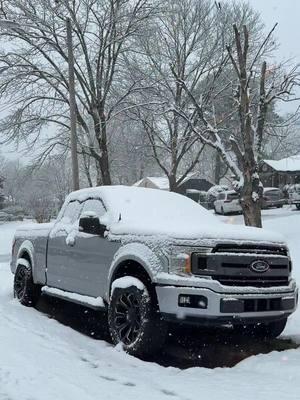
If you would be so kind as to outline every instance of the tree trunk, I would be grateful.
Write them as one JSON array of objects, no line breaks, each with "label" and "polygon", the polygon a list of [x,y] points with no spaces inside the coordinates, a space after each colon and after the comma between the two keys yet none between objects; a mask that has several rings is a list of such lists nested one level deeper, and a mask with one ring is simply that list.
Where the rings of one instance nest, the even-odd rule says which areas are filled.
[{"label": "tree trunk", "polygon": [[219,152],[216,152],[215,157],[215,165],[214,176],[214,180],[216,185],[219,185],[221,177],[221,158]]},{"label": "tree trunk", "polygon": [[177,182],[175,174],[172,174],[172,173],[168,176],[169,182],[169,190],[172,192],[178,192],[178,189]]},{"label": "tree trunk", "polygon": [[[112,184],[110,172],[110,168],[108,152],[107,139],[106,124],[105,116],[100,120],[97,114],[94,118],[94,127],[97,140],[99,148],[101,155],[97,157],[96,162],[98,165],[101,173],[101,177],[102,185],[110,185]],[[98,184],[98,177],[97,179],[97,186]],[[100,116],[102,114],[99,112]]]},{"label": "tree trunk", "polygon": [[248,175],[244,183],[243,188],[241,192],[241,204],[243,212],[244,220],[246,226],[251,226],[260,228],[262,227],[261,208],[261,195],[262,197],[261,189],[259,185],[259,179],[253,178],[254,175],[250,175],[251,180]]}]

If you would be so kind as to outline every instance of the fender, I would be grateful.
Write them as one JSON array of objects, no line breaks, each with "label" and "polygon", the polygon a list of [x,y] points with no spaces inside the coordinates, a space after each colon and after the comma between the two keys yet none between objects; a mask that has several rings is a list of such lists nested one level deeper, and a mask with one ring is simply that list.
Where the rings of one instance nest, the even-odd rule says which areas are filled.
[{"label": "fender", "polygon": [[34,252],[34,247],[33,243],[29,240],[25,240],[21,245],[18,251],[16,259],[16,263],[14,271],[14,273],[16,269],[18,264],[19,259],[23,259],[22,254],[25,252],[29,255],[32,272],[33,276],[35,275],[35,271]]},{"label": "fender", "polygon": [[147,245],[140,243],[130,243],[123,246],[117,251],[115,255],[112,263],[109,270],[106,291],[105,289],[105,294],[106,300],[108,300],[112,278],[119,265],[124,261],[134,261],[140,264],[145,270],[148,274],[153,283],[155,280],[155,276],[160,272],[164,270],[162,261]]}]

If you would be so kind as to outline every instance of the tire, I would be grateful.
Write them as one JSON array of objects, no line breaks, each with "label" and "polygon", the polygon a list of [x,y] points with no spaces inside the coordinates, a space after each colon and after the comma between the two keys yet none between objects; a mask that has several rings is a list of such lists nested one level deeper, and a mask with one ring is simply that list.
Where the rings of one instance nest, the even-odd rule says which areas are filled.
[{"label": "tire", "polygon": [[277,338],[284,330],[287,322],[287,317],[278,321],[268,323],[264,323],[245,325],[238,326],[234,328],[236,333],[263,340],[268,340]]},{"label": "tire", "polygon": [[167,331],[166,323],[162,319],[157,309],[156,302],[152,297],[144,284],[138,279],[131,277],[126,277],[134,280],[137,284],[125,288],[115,287],[112,293],[110,303],[108,309],[108,324],[111,337],[114,344],[122,343],[123,350],[134,356],[142,357],[153,354],[159,350],[165,342]]},{"label": "tire", "polygon": [[224,208],[222,206],[221,209],[221,215],[223,215],[224,217],[225,213]]},{"label": "tire", "polygon": [[19,265],[15,273],[14,280],[14,295],[22,305],[29,307],[34,307],[40,297],[41,289],[39,285],[34,284],[32,274],[32,270],[25,266]]},{"label": "tire", "polygon": [[298,204],[300,203],[296,204],[296,207],[299,211],[300,209],[300,204]]}]

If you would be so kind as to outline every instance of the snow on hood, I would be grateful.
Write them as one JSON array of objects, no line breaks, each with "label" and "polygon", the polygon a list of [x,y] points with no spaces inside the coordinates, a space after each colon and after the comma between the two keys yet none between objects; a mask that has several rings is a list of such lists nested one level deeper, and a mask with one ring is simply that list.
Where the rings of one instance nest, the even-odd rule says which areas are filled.
[{"label": "snow on hood", "polygon": [[208,239],[223,240],[261,241],[266,242],[285,243],[284,238],[276,233],[257,228],[244,227],[226,224],[220,221],[204,208],[192,200],[180,194],[153,189],[137,187],[117,186],[104,186],[81,190],[70,194],[69,199],[83,201],[88,198],[100,197],[104,203],[108,212],[102,222],[106,223],[111,234],[120,235],[159,236],[164,236],[176,239],[191,240]]}]

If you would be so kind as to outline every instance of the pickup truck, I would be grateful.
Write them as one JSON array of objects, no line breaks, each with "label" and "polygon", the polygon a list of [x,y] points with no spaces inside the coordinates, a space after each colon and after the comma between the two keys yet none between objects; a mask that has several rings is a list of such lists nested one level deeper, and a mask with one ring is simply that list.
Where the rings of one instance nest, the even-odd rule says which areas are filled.
[{"label": "pickup truck", "polygon": [[297,304],[297,289],[295,281],[291,277],[292,264],[288,249],[281,235],[261,229],[225,224],[192,200],[179,194],[145,188],[118,186],[104,186],[73,192],[67,197],[55,223],[22,225],[16,232],[13,243],[11,269],[14,275],[14,294],[24,306],[34,306],[42,293],[106,312],[109,328],[113,343],[121,343],[126,352],[139,356],[156,351],[162,346],[166,337],[168,323],[221,326],[225,325],[245,334],[263,338],[273,338],[279,335],[285,327],[288,316],[295,311]]}]

